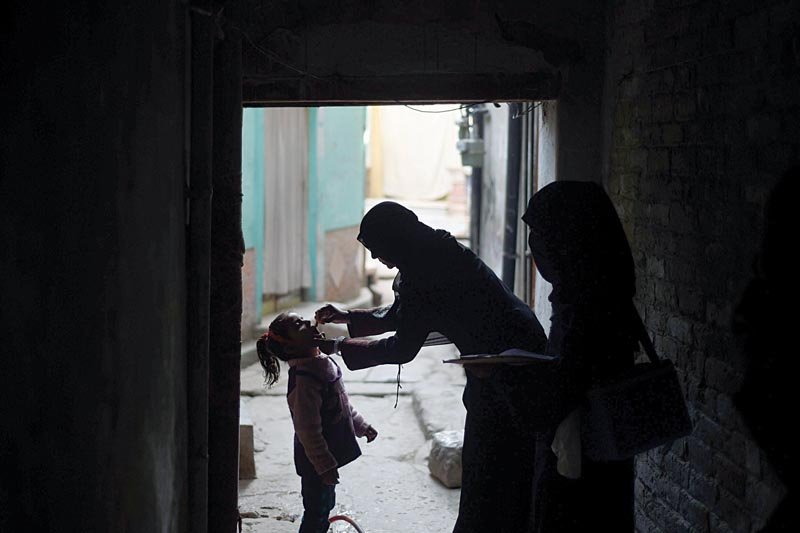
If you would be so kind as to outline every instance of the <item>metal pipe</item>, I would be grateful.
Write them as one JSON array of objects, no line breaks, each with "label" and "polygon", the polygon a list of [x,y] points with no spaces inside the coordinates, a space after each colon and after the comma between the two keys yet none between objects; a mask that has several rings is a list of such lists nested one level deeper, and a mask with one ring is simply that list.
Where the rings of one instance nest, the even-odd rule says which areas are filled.
[{"label": "metal pipe", "polygon": [[225,29],[224,37],[216,44],[213,60],[213,192],[211,236],[210,331],[209,424],[209,531],[216,533],[234,533],[238,523],[238,468],[242,290],[242,269],[244,246],[241,224],[242,198],[241,169],[242,123],[242,53],[240,33]]},{"label": "metal pipe", "polygon": [[[526,203],[539,188],[539,140],[540,132],[539,128],[541,112],[541,101],[537,106],[535,113],[531,115],[532,125],[532,134],[531,138],[532,144],[531,167],[532,178],[528,198],[526,198]],[[532,255],[527,244],[527,239],[523,239],[526,252],[526,260],[529,270],[529,274],[528,278],[529,282],[528,298],[527,302],[531,307],[535,307],[535,293],[537,270],[533,261]]]},{"label": "metal pipe", "polygon": [[519,115],[521,105],[516,103],[509,104],[506,183],[506,199],[504,229],[502,270],[502,281],[513,291],[514,289],[516,253],[517,222],[519,187],[521,163],[521,151],[522,119]]},{"label": "metal pipe", "polygon": [[[186,202],[187,232],[186,268],[187,274],[187,338],[188,504],[188,530],[197,533],[206,533],[208,529],[208,433],[210,274],[210,256],[212,167],[213,51],[214,26],[212,19],[192,10],[187,17],[189,26],[187,30],[189,55],[188,78],[187,155],[187,198]],[[207,10],[205,3],[197,2],[196,7]]]},{"label": "metal pipe", "polygon": [[[472,250],[476,255],[480,255],[480,240],[482,200],[483,162],[480,166],[473,166],[471,171],[470,212],[470,246]],[[480,139],[484,139],[484,116],[487,111],[483,105],[476,105],[469,110],[473,118],[476,138]]]}]

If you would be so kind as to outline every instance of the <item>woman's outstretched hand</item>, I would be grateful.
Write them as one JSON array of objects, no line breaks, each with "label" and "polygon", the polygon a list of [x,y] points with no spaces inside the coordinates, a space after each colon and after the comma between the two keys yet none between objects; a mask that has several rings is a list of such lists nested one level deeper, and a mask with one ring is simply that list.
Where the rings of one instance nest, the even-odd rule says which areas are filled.
[{"label": "woman's outstretched hand", "polygon": [[348,313],[331,304],[327,304],[319,309],[315,312],[315,319],[318,324],[333,323],[349,323],[349,318]]}]

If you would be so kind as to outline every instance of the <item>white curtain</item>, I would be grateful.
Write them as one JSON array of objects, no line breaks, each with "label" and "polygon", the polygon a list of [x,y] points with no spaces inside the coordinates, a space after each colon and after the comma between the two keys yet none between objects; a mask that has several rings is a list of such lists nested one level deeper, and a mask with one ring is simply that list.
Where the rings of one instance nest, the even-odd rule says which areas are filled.
[{"label": "white curtain", "polygon": [[286,294],[311,285],[311,275],[308,254],[308,125],[307,110],[300,108],[275,108],[266,110],[264,143],[265,159],[265,212],[263,290],[265,294]]},{"label": "white curtain", "polygon": [[[456,121],[461,114],[458,110],[440,113],[426,113],[412,110],[404,106],[386,106],[381,109],[380,133],[382,137],[383,154],[383,180],[384,194],[388,197],[409,200],[435,200],[443,198],[450,192],[453,179],[465,179],[457,147],[458,131]],[[450,105],[421,106],[425,111],[440,111],[452,109],[458,106]]]}]

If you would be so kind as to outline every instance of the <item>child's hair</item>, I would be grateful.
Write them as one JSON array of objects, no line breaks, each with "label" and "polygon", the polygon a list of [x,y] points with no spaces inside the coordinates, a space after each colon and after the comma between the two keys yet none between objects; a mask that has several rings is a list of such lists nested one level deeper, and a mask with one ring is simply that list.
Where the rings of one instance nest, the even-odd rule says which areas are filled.
[{"label": "child's hair", "polygon": [[280,367],[279,360],[286,361],[288,360],[284,345],[275,336],[286,338],[288,333],[287,322],[288,314],[282,313],[271,322],[267,332],[258,339],[256,345],[258,355],[260,363],[264,370],[265,384],[270,387],[277,381],[280,373]]}]

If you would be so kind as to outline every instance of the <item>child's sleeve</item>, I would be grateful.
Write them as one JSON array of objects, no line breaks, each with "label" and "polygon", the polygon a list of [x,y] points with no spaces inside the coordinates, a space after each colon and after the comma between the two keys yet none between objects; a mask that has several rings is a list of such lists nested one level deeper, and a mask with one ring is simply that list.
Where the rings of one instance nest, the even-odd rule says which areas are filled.
[{"label": "child's sleeve", "polygon": [[365,420],[355,409],[352,404],[348,398],[348,403],[350,410],[351,416],[353,423],[355,433],[357,437],[362,437],[366,435],[366,431],[370,426]]},{"label": "child's sleeve", "polygon": [[296,385],[287,398],[292,415],[295,432],[307,456],[317,473],[321,474],[338,466],[337,461],[328,448],[322,432],[322,421],[320,415],[320,409],[322,401],[322,394],[321,385],[312,379],[298,376]]}]

